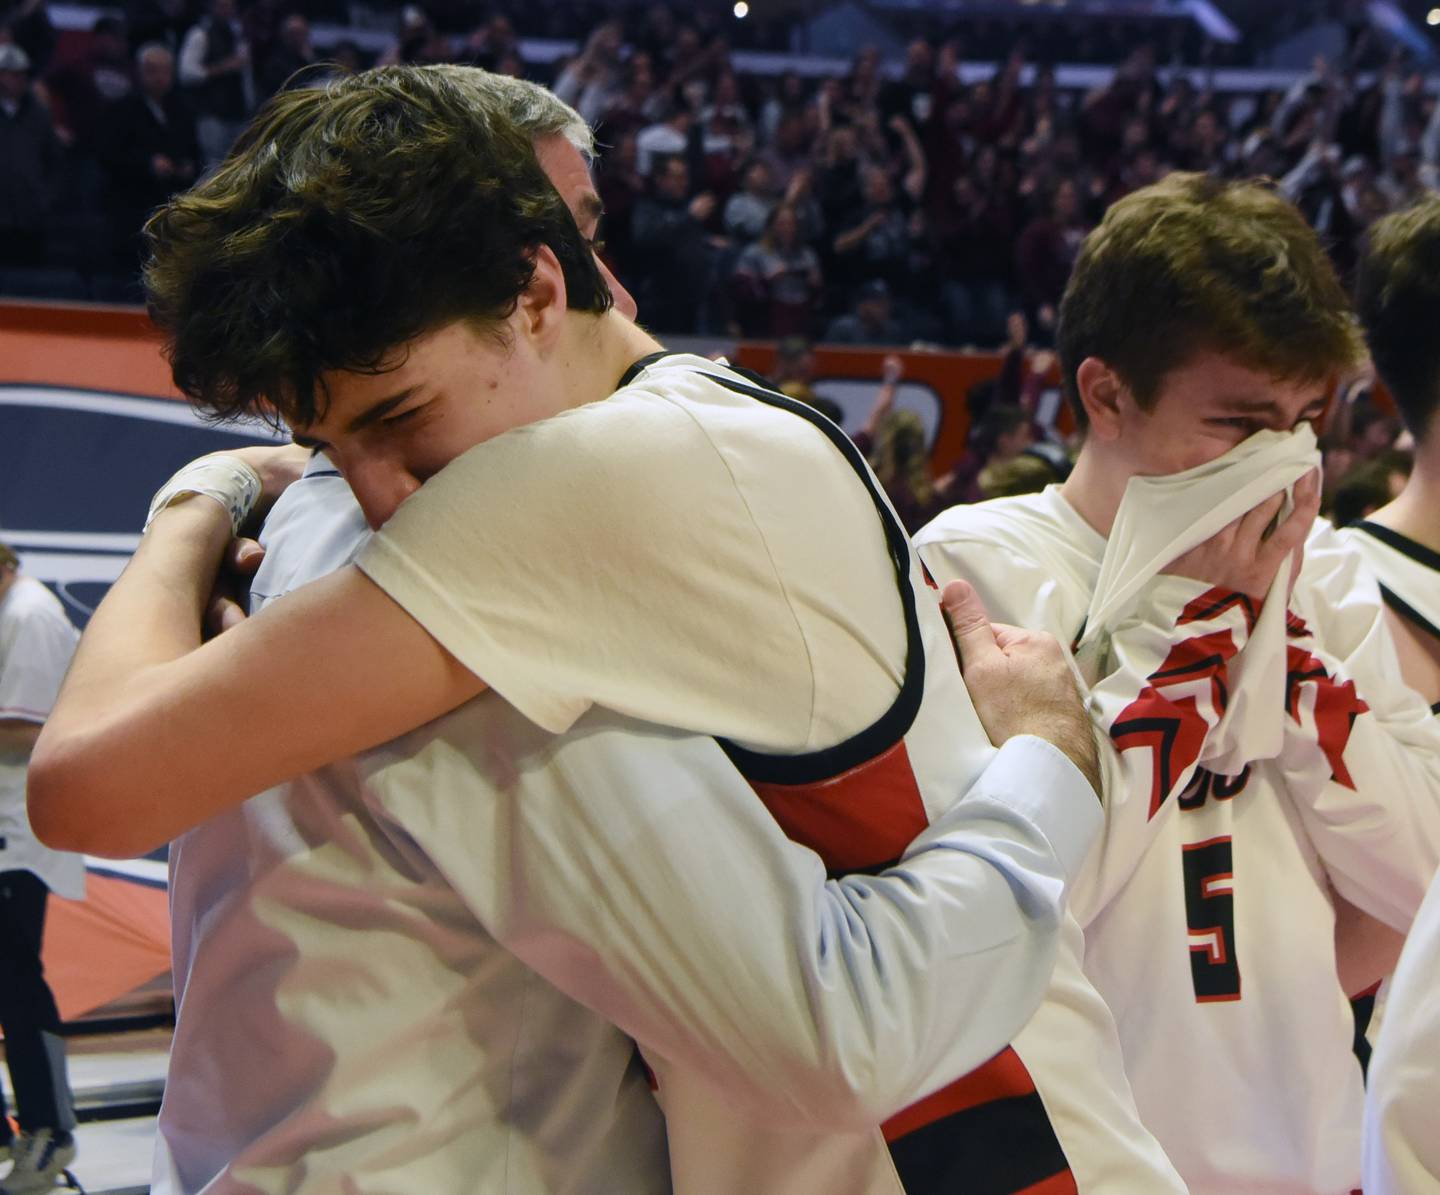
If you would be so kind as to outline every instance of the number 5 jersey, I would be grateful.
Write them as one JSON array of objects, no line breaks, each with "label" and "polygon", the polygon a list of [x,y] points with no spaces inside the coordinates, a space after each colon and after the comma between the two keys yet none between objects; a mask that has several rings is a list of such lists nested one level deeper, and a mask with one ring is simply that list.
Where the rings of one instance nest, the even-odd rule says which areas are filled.
[{"label": "number 5 jersey", "polygon": [[[1215,775],[1202,766],[1208,741],[1243,685],[1247,648],[1264,600],[1161,573],[1112,624],[1088,702],[1101,740],[1107,825],[1076,887],[1071,907],[1085,929],[1085,970],[1115,1013],[1128,1074],[1142,1118],[1196,1195],[1344,1194],[1359,1187],[1363,1090],[1347,997],[1337,977],[1332,889],[1401,932],[1409,925],[1440,857],[1440,733],[1424,702],[1403,686],[1375,584],[1328,524],[1316,524],[1285,621],[1283,650],[1283,738],[1274,754]],[[1042,493],[949,510],[920,532],[916,546],[937,583],[962,577],[975,585],[994,620],[1049,631],[1069,646],[1080,636],[1108,544],[1053,488]]]}]

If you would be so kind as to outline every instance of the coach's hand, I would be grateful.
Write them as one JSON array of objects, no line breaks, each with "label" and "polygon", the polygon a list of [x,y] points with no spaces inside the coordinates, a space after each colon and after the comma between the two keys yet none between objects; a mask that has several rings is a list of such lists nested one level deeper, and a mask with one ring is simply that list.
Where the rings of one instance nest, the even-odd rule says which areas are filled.
[{"label": "coach's hand", "polygon": [[993,744],[999,746],[1015,735],[1031,734],[1048,740],[1068,756],[1100,795],[1100,769],[1092,725],[1059,641],[1047,633],[992,623],[973,586],[958,580],[945,585],[941,602],[955,643],[965,683],[982,725]]},{"label": "coach's hand", "polygon": [[1245,595],[1262,602],[1282,565],[1293,556],[1289,584],[1291,591],[1298,575],[1301,553],[1319,510],[1321,495],[1320,472],[1314,469],[1294,485],[1292,511],[1281,519],[1285,496],[1282,491],[1220,530],[1217,534],[1171,563],[1164,572],[1189,578]]}]

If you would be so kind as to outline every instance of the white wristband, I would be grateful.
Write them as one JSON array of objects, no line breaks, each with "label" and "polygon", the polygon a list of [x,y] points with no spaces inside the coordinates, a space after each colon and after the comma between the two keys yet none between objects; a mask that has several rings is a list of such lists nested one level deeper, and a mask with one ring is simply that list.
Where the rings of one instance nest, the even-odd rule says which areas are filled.
[{"label": "white wristband", "polygon": [[260,496],[262,484],[258,474],[244,461],[234,455],[217,453],[193,461],[182,468],[158,491],[151,503],[144,528],[147,532],[159,513],[171,504],[193,495],[201,495],[217,501],[229,513],[233,533],[238,536],[241,528]]}]

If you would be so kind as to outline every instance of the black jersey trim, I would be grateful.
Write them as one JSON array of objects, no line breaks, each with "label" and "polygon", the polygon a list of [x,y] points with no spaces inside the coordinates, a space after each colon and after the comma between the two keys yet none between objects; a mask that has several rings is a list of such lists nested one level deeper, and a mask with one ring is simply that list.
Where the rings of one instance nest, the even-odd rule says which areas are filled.
[{"label": "black jersey trim", "polygon": [[664,358],[671,356],[682,355],[668,350],[661,350],[642,357],[631,364],[620,378],[616,388],[622,388],[630,384],[647,368]]},{"label": "black jersey trim", "polygon": [[1410,538],[1390,528],[1368,520],[1361,520],[1352,525],[1356,529],[1370,535],[1395,550],[1430,569],[1440,572],[1440,554]]},{"label": "black jersey trim", "polygon": [[1382,582],[1379,586],[1383,601],[1405,619],[1434,638],[1440,641],[1440,628],[1402,599]]},{"label": "black jersey trim", "polygon": [[[904,738],[918,714],[924,690],[925,656],[915,595],[910,579],[910,546],[907,534],[888,508],[882,491],[871,477],[862,454],[841,429],[809,406],[772,390],[759,378],[756,384],[744,379],[756,376],[717,362],[713,370],[695,370],[726,388],[807,420],[829,438],[866,487],[881,521],[895,573],[905,620],[907,645],[904,681],[891,707],[873,725],[831,748],[798,755],[776,755],[751,751],[726,739],[716,738],[721,748],[746,778],[754,782],[793,785],[809,784],[832,778],[874,758]],[[628,384],[644,369],[673,352],[648,355],[630,367],[621,383]],[[729,378],[721,370],[738,376]]]}]

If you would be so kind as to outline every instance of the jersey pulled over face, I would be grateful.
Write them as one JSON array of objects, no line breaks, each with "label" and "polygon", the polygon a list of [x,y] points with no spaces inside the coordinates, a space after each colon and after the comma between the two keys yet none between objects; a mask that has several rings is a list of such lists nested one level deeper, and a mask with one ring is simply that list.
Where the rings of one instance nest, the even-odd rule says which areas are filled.
[{"label": "jersey pulled over face", "polygon": [[1250,436],[1262,430],[1292,431],[1302,422],[1318,423],[1327,409],[1327,388],[1323,383],[1278,380],[1245,367],[1217,353],[1204,352],[1170,373],[1164,380],[1152,409],[1144,410],[1127,395],[1118,406],[1110,447],[1131,467],[1129,472],[1152,477],[1185,471],[1221,457]]}]

